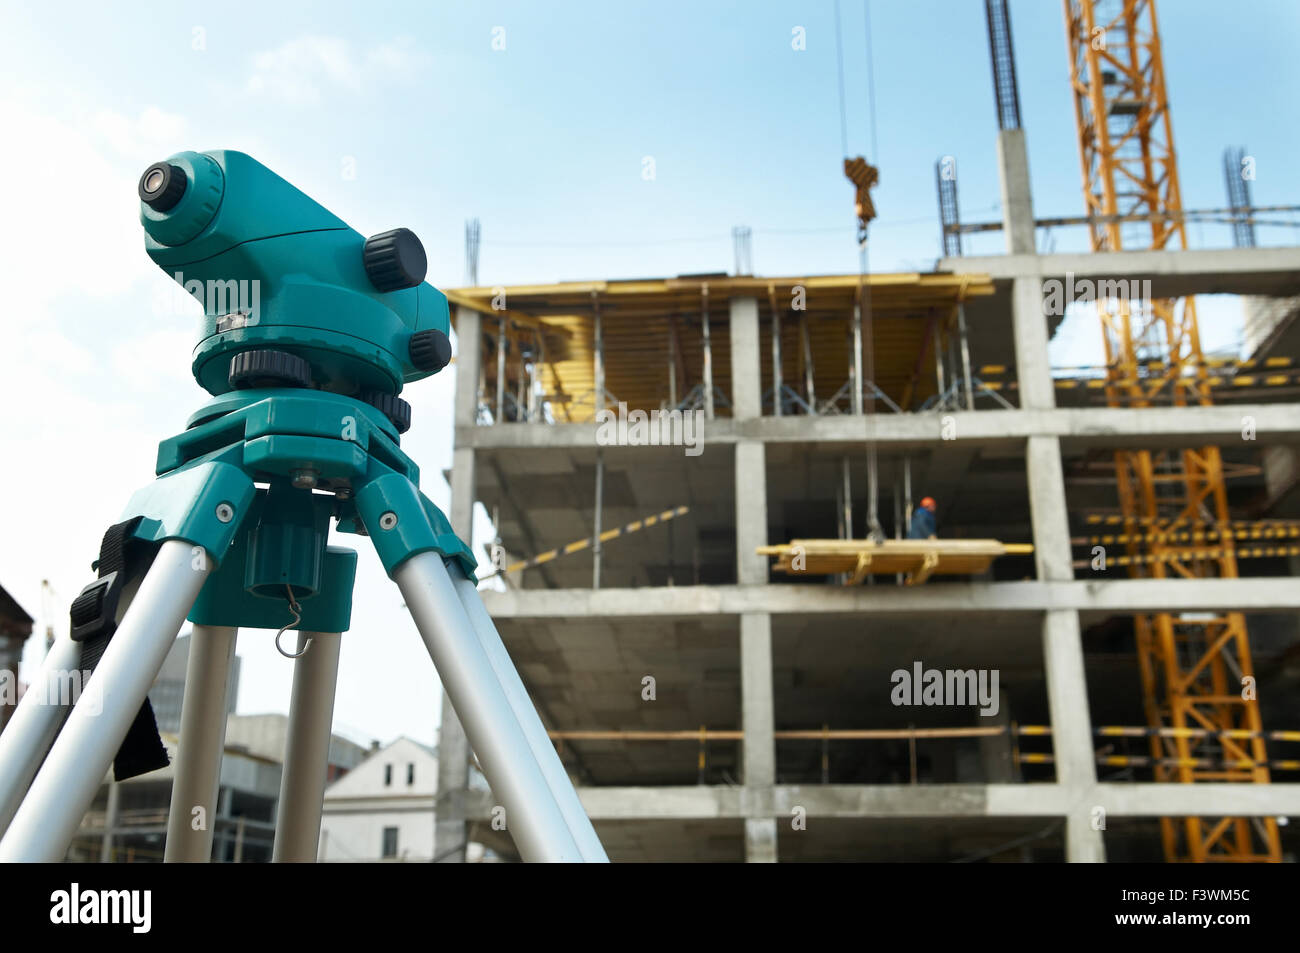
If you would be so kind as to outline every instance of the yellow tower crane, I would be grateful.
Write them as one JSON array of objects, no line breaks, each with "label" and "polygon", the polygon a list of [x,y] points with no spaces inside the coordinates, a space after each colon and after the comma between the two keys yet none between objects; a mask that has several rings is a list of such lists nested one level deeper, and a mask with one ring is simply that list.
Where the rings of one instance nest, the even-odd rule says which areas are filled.
[{"label": "yellow tower crane", "polygon": [[[1187,245],[1160,38],[1154,0],[1064,0],[1070,70],[1093,251],[1183,248]],[[1245,616],[1239,611],[1219,615],[1163,613],[1136,616],[1137,643],[1149,725],[1175,731],[1150,735],[1157,781],[1266,783],[1270,781]],[[1143,577],[1237,577],[1237,562],[1230,532],[1212,557],[1178,542],[1178,534],[1199,528],[1224,528],[1230,522],[1220,448],[1206,446],[1178,451],[1122,450],[1115,453],[1119,502],[1129,540],[1130,574]],[[1182,406],[1211,404],[1209,374],[1199,335],[1193,298],[1133,303],[1098,302],[1107,364],[1106,396],[1110,406],[1143,407],[1159,402]],[[1242,817],[1161,818],[1164,851],[1168,861],[1205,862],[1281,861],[1277,821]],[[1226,766],[1205,767],[1209,753]]]}]

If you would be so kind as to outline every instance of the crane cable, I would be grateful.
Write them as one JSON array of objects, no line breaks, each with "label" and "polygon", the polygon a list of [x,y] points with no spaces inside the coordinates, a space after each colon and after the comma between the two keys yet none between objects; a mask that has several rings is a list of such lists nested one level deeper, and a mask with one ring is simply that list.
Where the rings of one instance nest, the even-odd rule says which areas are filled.
[{"label": "crane cable", "polygon": [[863,0],[864,16],[864,37],[868,74],[868,110],[870,139],[872,155],[878,157],[878,149],[874,75],[874,63],[871,26],[869,7],[869,0]]},{"label": "crane cable", "polygon": [[845,85],[842,40],[842,35],[839,0],[835,0],[834,7],[838,81],[840,125],[842,152],[844,158],[848,159],[848,142],[847,119]]},{"label": "crane cable", "polygon": [[[860,389],[867,381],[873,390],[863,406],[867,415],[874,415],[876,396],[873,323],[870,290],[865,278],[869,268],[868,235],[869,217],[861,215],[859,226],[859,277],[857,299],[859,338],[853,342],[857,348],[865,341],[865,381],[859,379],[855,386]],[[867,537],[878,542],[885,538],[879,519],[878,501],[879,491],[877,449],[872,429],[868,427],[866,446],[868,485]],[[873,158],[878,158],[878,146],[875,101],[874,64],[869,8],[869,0],[863,0],[864,42],[868,77],[868,135]],[[849,159],[842,33],[839,0],[834,1],[842,149],[847,167]],[[855,404],[863,400],[861,392],[853,398]],[[855,364],[862,354],[860,350],[855,356]]]}]

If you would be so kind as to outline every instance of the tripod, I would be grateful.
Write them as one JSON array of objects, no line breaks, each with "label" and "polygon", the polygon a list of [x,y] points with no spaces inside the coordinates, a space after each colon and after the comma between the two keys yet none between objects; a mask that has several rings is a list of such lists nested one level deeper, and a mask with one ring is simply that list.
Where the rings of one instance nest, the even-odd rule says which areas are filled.
[{"label": "tripod", "polygon": [[[227,280],[252,272],[269,284],[273,303],[263,323],[244,312],[211,313],[195,358],[195,376],[217,395],[189,420],[186,431],[160,444],[155,483],[136,493],[100,548],[99,577],[73,602],[71,634],[55,643],[0,739],[0,861],[61,861],[111,764],[119,780],[167,764],[146,696],[183,621],[193,623],[165,853],[167,862],[210,859],[225,726],[225,704],[238,627],[299,630],[273,855],[276,861],[316,861],[341,637],[350,625],[356,552],[327,545],[329,527],[369,537],[390,577],[397,583],[525,861],[606,861],[604,851],[480,597],[471,552],[418,487],[418,468],[398,447],[410,409],[391,392],[354,396],[330,390],[392,366],[409,381],[437,371],[450,360],[445,298],[423,282],[424,253],[412,234],[384,233],[361,244],[360,236],[246,155],[182,153],[145,171],[140,187],[149,254],[166,267],[182,245],[192,270],[220,268]],[[323,291],[344,292],[352,342],[333,331]],[[75,702],[66,693],[67,673],[94,669]],[[287,307],[307,295],[316,307],[309,312]],[[317,326],[310,333],[299,324],[306,312]],[[285,350],[255,347],[269,339]]]}]

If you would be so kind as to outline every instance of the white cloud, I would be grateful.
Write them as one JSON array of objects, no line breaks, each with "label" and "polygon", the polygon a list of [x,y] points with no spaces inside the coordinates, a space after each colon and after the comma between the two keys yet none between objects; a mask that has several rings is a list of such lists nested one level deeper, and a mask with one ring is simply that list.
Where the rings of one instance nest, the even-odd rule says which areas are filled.
[{"label": "white cloud", "polygon": [[162,143],[162,131],[184,128],[184,120],[150,108],[134,119],[103,110],[87,121],[67,121],[42,110],[28,109],[14,101],[0,101],[0,127],[6,131],[6,146],[0,150],[0,182],[31,184],[6,189],[3,216],[9,227],[0,231],[0,260],[15,278],[5,282],[6,311],[36,321],[56,297],[100,299],[120,294],[155,267],[142,253],[136,180],[142,163],[176,151],[175,142]]},{"label": "white cloud", "polygon": [[245,86],[247,93],[265,95],[292,104],[318,105],[326,94],[337,90],[358,93],[375,83],[409,74],[422,65],[423,57],[410,41],[399,40],[374,46],[357,54],[345,38],[319,35],[306,35],[288,41],[277,48],[253,54],[252,73]]},{"label": "white cloud", "polygon": [[373,69],[394,74],[403,74],[412,72],[420,68],[424,62],[424,57],[407,38],[379,45],[367,52],[367,61]]},{"label": "white cloud", "polygon": [[187,122],[184,117],[164,112],[156,107],[147,107],[135,119],[110,110],[102,110],[96,114],[92,122],[93,129],[122,157],[148,163],[176,152],[187,134]]},{"label": "white cloud", "polygon": [[[181,343],[192,336],[193,321],[179,316],[151,320],[142,281],[158,271],[144,253],[135,180],[147,162],[177,151],[186,120],[152,107],[130,116],[109,110],[55,109],[36,98],[0,100],[0,127],[6,131],[5,149],[0,149],[0,181],[5,182],[3,217],[10,227],[0,230],[0,260],[6,297],[0,321],[0,431],[27,463],[0,474],[0,496],[15,503],[5,510],[7,547],[0,547],[0,576],[6,588],[33,614],[40,612],[40,579],[49,578],[65,604],[84,584],[104,526],[115,519],[132,491],[150,480],[157,439],[177,429],[175,369],[153,363],[180,360],[179,374],[188,371],[188,348]],[[59,606],[55,628],[66,626],[66,605]],[[34,638],[28,645],[28,660],[41,649]]]}]

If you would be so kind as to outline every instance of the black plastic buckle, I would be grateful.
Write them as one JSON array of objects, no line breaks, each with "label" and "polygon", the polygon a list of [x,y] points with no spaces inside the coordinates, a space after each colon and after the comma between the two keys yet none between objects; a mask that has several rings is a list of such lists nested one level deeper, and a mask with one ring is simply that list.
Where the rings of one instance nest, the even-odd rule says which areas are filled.
[{"label": "black plastic buckle", "polygon": [[73,641],[84,641],[100,635],[111,635],[115,631],[117,610],[124,584],[124,575],[118,570],[99,578],[86,586],[73,602],[70,611],[71,630],[70,636]]}]

